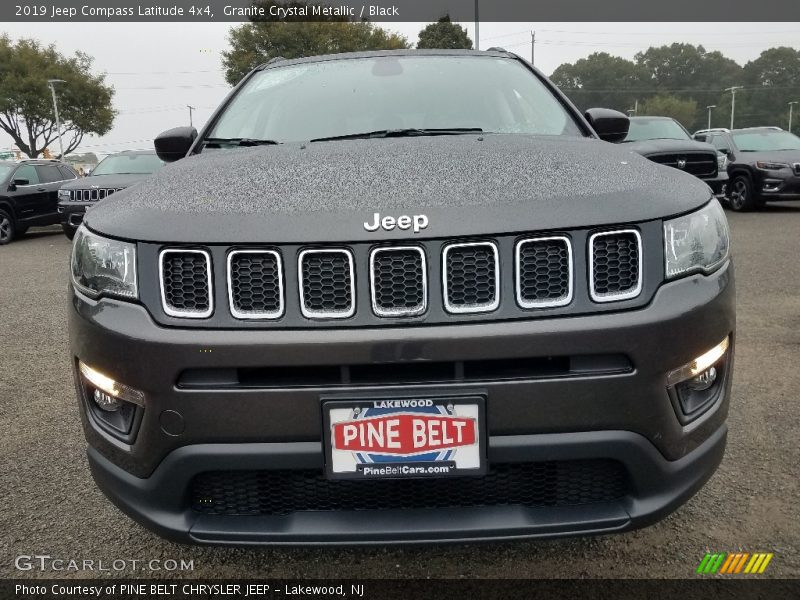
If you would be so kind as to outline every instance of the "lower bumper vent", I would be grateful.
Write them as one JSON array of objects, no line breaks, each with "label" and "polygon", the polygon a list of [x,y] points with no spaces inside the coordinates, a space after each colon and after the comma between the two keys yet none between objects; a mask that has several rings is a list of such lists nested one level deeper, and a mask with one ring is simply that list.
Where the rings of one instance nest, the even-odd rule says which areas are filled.
[{"label": "lower bumper vent", "polygon": [[577,505],[618,500],[629,492],[626,471],[620,462],[604,459],[578,461],[560,461],[529,463],[504,463],[491,465],[487,476],[469,478],[350,481],[334,481],[326,479],[320,470],[219,471],[202,473],[193,478],[190,494],[193,511],[214,515],[283,515],[307,511],[342,511],[505,506],[545,507]]}]

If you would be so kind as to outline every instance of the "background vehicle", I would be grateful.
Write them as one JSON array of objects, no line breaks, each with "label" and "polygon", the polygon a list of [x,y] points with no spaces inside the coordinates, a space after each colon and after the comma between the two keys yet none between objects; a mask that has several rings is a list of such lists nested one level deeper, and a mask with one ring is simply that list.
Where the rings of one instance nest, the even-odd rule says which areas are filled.
[{"label": "background vehicle", "polygon": [[0,245],[9,243],[16,237],[24,234],[29,227],[53,225],[61,221],[57,209],[58,201],[58,191],[63,182],[76,179],[78,174],[69,166],[58,161],[44,159],[40,160],[32,160],[18,162],[0,161]]},{"label": "background vehicle", "polygon": [[727,168],[730,180],[726,194],[730,208],[737,211],[747,211],[762,207],[767,201],[790,200],[800,200],[800,137],[776,127],[753,127],[733,130],[723,129],[700,130],[694,134],[695,139],[707,141],[728,157]]},{"label": "background vehicle", "polygon": [[165,163],[157,157],[154,151],[125,151],[105,157],[87,176],[61,187],[58,193],[58,211],[61,215],[62,229],[71,240],[87,209],[99,201],[116,192],[140,181],[162,167]]},{"label": "background vehicle", "polygon": [[694,140],[686,129],[677,121],[668,117],[654,116],[630,117],[630,127],[627,137],[621,143],[652,161],[682,170],[703,180],[710,186],[716,195],[722,195],[729,176],[724,169],[725,163],[710,144]]}]

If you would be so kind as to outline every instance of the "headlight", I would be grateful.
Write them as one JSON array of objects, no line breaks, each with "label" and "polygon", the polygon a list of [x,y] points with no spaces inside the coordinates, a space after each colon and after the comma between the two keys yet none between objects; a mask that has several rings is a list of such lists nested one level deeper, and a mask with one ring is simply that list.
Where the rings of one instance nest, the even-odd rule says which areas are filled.
[{"label": "headlight", "polygon": [[761,169],[768,170],[779,170],[784,168],[788,168],[791,166],[787,163],[776,162],[762,161],[757,161],[756,166]]},{"label": "headlight", "polygon": [[59,190],[58,193],[58,199],[61,200],[70,200],[70,191],[68,190]]},{"label": "headlight", "polygon": [[136,273],[136,257],[135,244],[104,238],[89,231],[82,225],[76,233],[72,254],[71,264],[72,280],[77,289],[94,298],[104,295],[133,299],[138,297]]},{"label": "headlight", "polygon": [[726,155],[720,152],[717,156],[718,170],[725,170],[727,167],[728,159]]},{"label": "headlight", "polygon": [[729,252],[729,232],[726,218],[718,200],[712,200],[708,205],[696,212],[664,222],[666,269],[666,276],[670,279],[698,272],[710,273],[718,267],[727,259]]}]

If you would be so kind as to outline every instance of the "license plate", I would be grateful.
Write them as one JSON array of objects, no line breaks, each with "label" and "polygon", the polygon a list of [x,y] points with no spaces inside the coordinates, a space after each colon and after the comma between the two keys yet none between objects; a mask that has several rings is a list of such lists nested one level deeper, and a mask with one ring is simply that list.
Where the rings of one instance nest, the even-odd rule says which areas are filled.
[{"label": "license plate", "polygon": [[327,477],[335,479],[367,479],[468,476],[486,474],[485,402],[482,396],[451,398],[416,398],[361,400],[339,400],[323,402],[324,438]]}]

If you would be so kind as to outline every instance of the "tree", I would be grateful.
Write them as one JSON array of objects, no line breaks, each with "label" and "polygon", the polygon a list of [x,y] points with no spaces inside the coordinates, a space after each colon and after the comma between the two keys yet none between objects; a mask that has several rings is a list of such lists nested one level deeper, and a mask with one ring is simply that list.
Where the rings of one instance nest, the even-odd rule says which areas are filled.
[{"label": "tree", "polygon": [[[756,59],[747,63],[743,69],[742,84],[745,88],[736,95],[736,126],[776,125],[788,129],[788,102],[800,100],[800,50],[788,47],[778,47],[766,50]],[[792,125],[798,125],[800,118],[795,118]],[[796,104],[795,115],[799,112]]]},{"label": "tree", "polygon": [[640,104],[638,114],[644,116],[664,116],[673,118],[688,128],[694,123],[697,117],[697,102],[693,100],[687,100],[669,95],[657,95],[649,98]]},{"label": "tree", "polygon": [[420,31],[417,45],[417,49],[473,49],[473,42],[469,37],[465,28],[451,22],[449,14],[440,19],[435,23],[430,24]]},{"label": "tree", "polygon": [[66,57],[58,53],[54,46],[43,47],[35,40],[21,39],[13,44],[8,36],[1,35],[0,40],[0,128],[10,136],[21,151],[34,159],[58,139],[51,94],[47,83],[48,79],[60,79],[66,81],[57,88],[62,137],[65,155],[77,148],[86,133],[103,135],[111,129],[115,115],[112,105],[113,87],[105,85],[105,76],[91,74],[93,58],[79,51],[72,57]]},{"label": "tree", "polygon": [[578,60],[575,64],[565,63],[559,66],[551,75],[551,79],[582,110],[600,106],[625,111],[633,106],[634,101],[640,96],[636,90],[642,88],[642,81],[646,79],[646,72],[633,62],[620,57],[616,57],[604,52],[590,54],[587,58]]},{"label": "tree", "polygon": [[292,58],[322,54],[385,49],[401,49],[410,47],[406,38],[395,33],[387,31],[368,22],[332,21],[324,22],[296,21],[259,21],[244,24],[231,30],[229,37],[231,49],[223,53],[223,65],[227,82],[234,85],[255,67],[275,57]]}]

